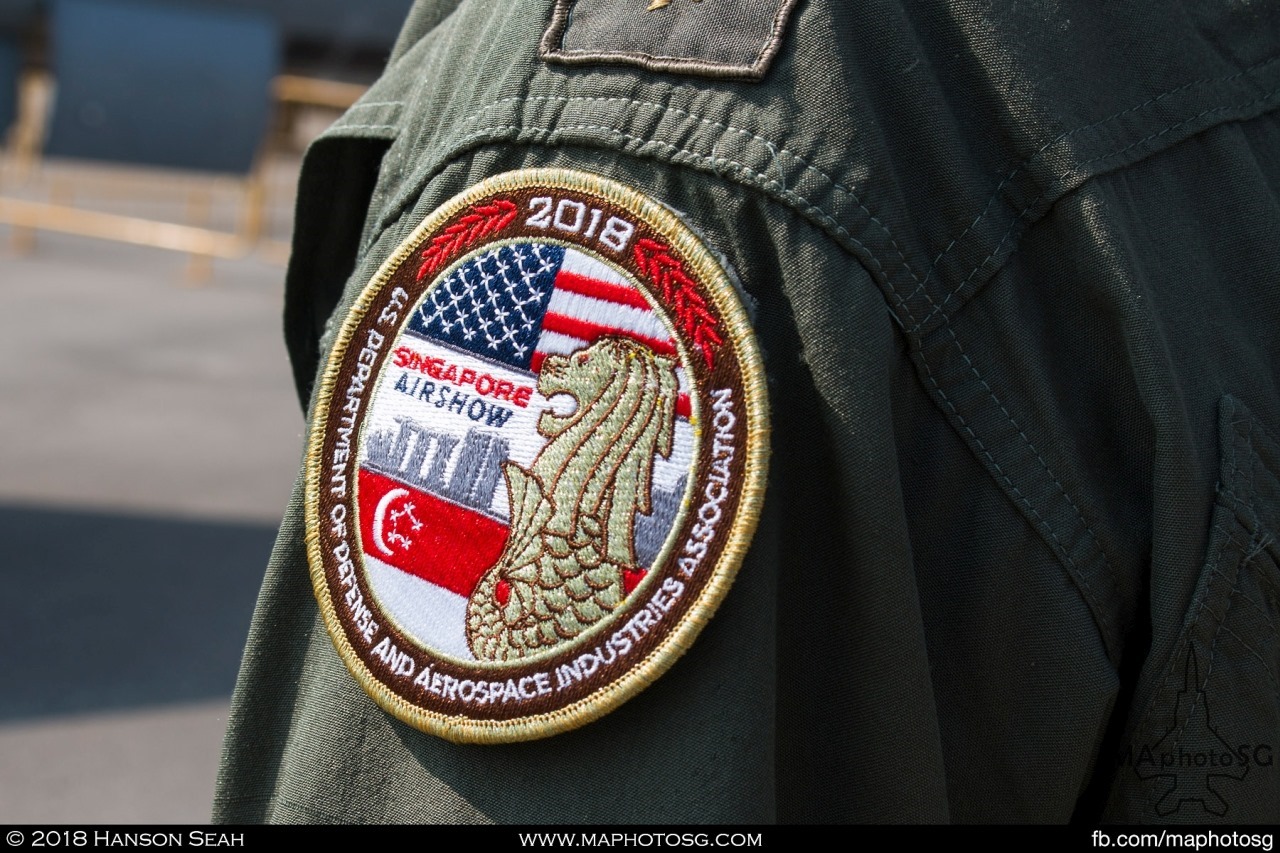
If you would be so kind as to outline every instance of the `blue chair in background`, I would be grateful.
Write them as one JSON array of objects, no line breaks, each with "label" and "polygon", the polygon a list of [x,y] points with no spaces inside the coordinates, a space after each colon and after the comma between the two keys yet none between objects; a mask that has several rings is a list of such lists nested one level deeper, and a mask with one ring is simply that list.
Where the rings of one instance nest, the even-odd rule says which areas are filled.
[{"label": "blue chair in background", "polygon": [[[164,177],[166,191],[194,185],[190,177],[212,178],[187,192],[187,223],[164,221],[74,206],[71,196],[89,184],[55,179],[52,203],[32,198],[30,193],[0,197],[0,221],[13,225],[15,246],[30,247],[36,231],[49,230],[183,251],[192,255],[194,278],[208,277],[212,257],[243,257],[255,249],[261,237],[266,194],[259,161],[271,124],[274,82],[280,68],[281,45],[277,23],[270,13],[233,7],[175,4],[170,0],[51,0],[46,6],[49,75],[42,91],[53,95],[41,152],[44,157],[181,170],[188,174],[180,183]],[[239,179],[241,201],[235,227],[207,227],[215,188],[227,185],[229,177]],[[134,177],[125,183],[116,178],[117,197],[136,198]]]},{"label": "blue chair in background", "polygon": [[57,82],[57,96],[44,150],[47,155],[247,175],[269,128],[272,81],[280,68],[280,44],[276,24],[270,15],[240,9],[204,8],[134,0],[55,0],[50,18],[53,74]]},{"label": "blue chair in background", "polygon": [[[242,256],[258,248],[270,256],[282,253],[284,244],[262,239],[265,205],[264,161],[297,151],[301,112],[330,113],[348,108],[366,89],[363,76],[385,59],[413,0],[0,0],[0,133],[14,113],[16,51],[5,39],[5,32],[24,32],[39,63],[25,73],[13,156],[14,174],[39,177],[0,197],[0,222],[13,225],[14,246],[33,247],[36,231],[47,230],[118,240],[188,252],[196,260]],[[190,174],[206,174],[215,180],[188,192],[186,221],[160,221],[73,205],[73,194],[84,204],[95,182],[107,183],[111,173],[92,169],[73,180],[64,177],[74,164],[42,171],[40,156],[93,163],[114,163],[179,170],[190,173],[179,181],[165,176],[165,192],[191,185]],[[211,194],[230,177],[243,178],[244,196],[237,224],[230,228]],[[112,181],[133,208],[157,214],[139,174]],[[222,229],[207,227],[210,216],[224,220]],[[279,73],[287,50],[291,73]],[[41,200],[38,188],[48,185],[47,201]],[[171,207],[165,217],[182,219]]]}]

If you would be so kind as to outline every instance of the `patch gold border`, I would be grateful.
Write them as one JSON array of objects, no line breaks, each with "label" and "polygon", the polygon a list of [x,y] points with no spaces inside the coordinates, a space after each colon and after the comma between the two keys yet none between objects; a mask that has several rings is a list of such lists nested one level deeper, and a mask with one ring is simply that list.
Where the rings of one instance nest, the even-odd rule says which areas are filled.
[{"label": "patch gold border", "polygon": [[[538,739],[577,728],[614,710],[663,674],[692,644],[727,593],[746,554],[758,522],[766,484],[769,450],[769,413],[763,361],[747,313],[727,271],[698,236],[671,210],[628,186],[593,174],[561,169],[524,169],[493,176],[458,194],[430,213],[381,265],[348,312],[332,348],[314,402],[305,465],[305,539],[313,590],[329,635],[349,671],[379,706],[408,725],[457,743],[504,743]],[[327,581],[321,542],[320,498],[324,443],[340,371],[355,332],[378,295],[399,268],[420,251],[427,236],[470,205],[496,193],[521,191],[537,187],[595,194],[623,208],[661,234],[685,258],[718,311],[733,346],[746,399],[745,457],[738,506],[717,562],[684,616],[660,638],[652,650],[614,679],[580,699],[549,712],[508,719],[477,719],[440,713],[409,702],[376,677],[348,641]]]}]

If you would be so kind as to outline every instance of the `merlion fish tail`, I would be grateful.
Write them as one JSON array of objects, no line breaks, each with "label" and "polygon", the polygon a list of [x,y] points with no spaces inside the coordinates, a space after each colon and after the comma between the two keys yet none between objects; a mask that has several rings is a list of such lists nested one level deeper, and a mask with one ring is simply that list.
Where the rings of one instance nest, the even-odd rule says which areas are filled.
[{"label": "merlion fish tail", "polygon": [[536,475],[511,462],[503,464],[510,502],[511,522],[508,541],[496,565],[484,575],[468,603],[467,628],[473,652],[479,659],[504,660],[520,656],[509,652],[515,647],[505,635],[509,626],[523,626],[523,631],[534,630],[536,635],[521,637],[526,643],[538,640],[535,622],[520,619],[523,614],[538,611],[531,592],[537,581],[539,559],[544,551],[541,531],[554,512],[554,505],[544,494],[542,484]]}]

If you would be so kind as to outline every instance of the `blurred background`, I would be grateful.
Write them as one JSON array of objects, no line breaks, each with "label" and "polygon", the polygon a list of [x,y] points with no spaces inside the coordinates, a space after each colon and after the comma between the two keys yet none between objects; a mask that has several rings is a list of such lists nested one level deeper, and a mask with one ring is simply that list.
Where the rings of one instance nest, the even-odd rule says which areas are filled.
[{"label": "blurred background", "polygon": [[0,518],[0,823],[206,822],[229,700],[260,579],[300,461],[303,421],[291,383],[280,331],[281,298],[296,175],[302,151],[378,75],[412,0],[0,0]]}]

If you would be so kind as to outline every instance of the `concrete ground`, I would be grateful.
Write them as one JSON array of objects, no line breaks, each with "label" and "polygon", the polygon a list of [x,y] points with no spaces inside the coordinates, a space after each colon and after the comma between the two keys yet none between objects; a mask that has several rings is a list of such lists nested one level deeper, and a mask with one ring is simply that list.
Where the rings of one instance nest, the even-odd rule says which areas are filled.
[{"label": "concrete ground", "polygon": [[[0,567],[5,616],[0,622],[0,823],[117,822],[206,822],[228,703],[263,568],[298,467],[303,423],[279,333],[283,266],[259,259],[216,261],[209,281],[193,287],[183,255],[76,237],[39,233],[32,253],[14,254],[10,229],[0,227]],[[273,227],[287,235],[289,198],[276,198]]]}]

